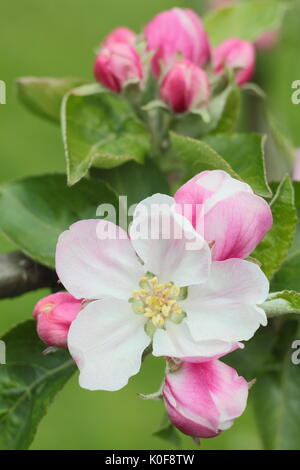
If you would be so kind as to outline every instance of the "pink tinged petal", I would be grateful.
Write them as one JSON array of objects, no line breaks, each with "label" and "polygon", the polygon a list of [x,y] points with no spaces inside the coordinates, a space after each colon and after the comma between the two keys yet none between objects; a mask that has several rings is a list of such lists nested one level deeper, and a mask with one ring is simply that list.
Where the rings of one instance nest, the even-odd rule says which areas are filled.
[{"label": "pink tinged petal", "polygon": [[130,29],[126,27],[118,27],[109,33],[105,39],[103,43],[103,46],[108,46],[115,43],[123,43],[131,45],[134,45],[136,38],[136,34]]},{"label": "pink tinged petal", "polygon": [[175,426],[186,434],[196,437],[201,437],[205,438],[217,436],[222,430],[226,429],[232,425],[234,419],[242,414],[246,406],[248,394],[248,385],[244,378],[238,376],[235,370],[218,360],[214,360],[205,363],[195,364],[184,362],[179,370],[173,373],[168,373],[163,390],[163,395],[166,407],[169,417]]},{"label": "pink tinged petal", "polygon": [[213,340],[195,341],[187,324],[184,319],[179,325],[167,320],[166,329],[158,329],[155,333],[153,339],[153,356],[166,356],[186,359],[190,362],[205,362],[213,358],[220,357],[232,351],[237,348],[237,344],[233,342],[229,342],[221,340]]},{"label": "pink tinged petal", "polygon": [[197,363],[210,361],[211,360],[216,360],[237,350],[238,349],[244,349],[245,345],[244,344],[239,342],[231,343],[226,343],[226,349],[228,346],[228,349],[224,350],[224,343],[226,342],[218,341],[211,341],[209,342],[203,342],[206,344],[213,344],[213,343],[220,346],[223,350],[222,352],[209,357],[205,356],[191,357],[184,357],[184,361],[187,362]]},{"label": "pink tinged petal", "polygon": [[195,176],[187,182],[180,188],[176,191],[174,198],[178,204],[182,206],[185,204],[193,205],[192,217],[187,216],[195,228],[197,227],[197,221],[196,216],[203,217],[217,203],[240,192],[245,192],[253,194],[251,187],[247,184],[233,178],[227,173],[221,170],[207,171],[202,172]]},{"label": "pink tinged petal", "polygon": [[216,242],[213,248],[213,258],[216,260],[224,260],[230,258],[245,258],[254,250],[272,226],[273,221],[271,211],[268,204],[261,198],[253,194],[240,192],[235,195],[217,203],[205,216],[205,240],[215,240]]},{"label": "pink tinged petal", "polygon": [[225,261],[213,263],[210,279],[205,285],[189,287],[187,299],[181,302],[181,306],[187,315],[186,322],[189,326],[193,338],[197,341],[219,340],[236,342],[250,339],[261,325],[267,325],[267,319],[264,311],[258,306],[268,297],[269,283],[265,275],[256,264],[241,259],[231,259]]},{"label": "pink tinged petal", "polygon": [[[108,221],[94,219],[80,221],[72,225],[69,230],[61,234],[58,241],[56,251],[56,267],[57,273],[64,287],[76,298],[97,299],[110,296],[127,300],[137,285],[140,278],[144,273],[132,247],[127,234],[121,229]],[[100,239],[100,233],[107,233],[110,238]]]},{"label": "pink tinged petal", "polygon": [[159,13],[146,26],[144,32],[147,43],[147,49],[150,51],[155,51],[152,61],[152,68],[154,75],[159,76],[161,69],[161,65],[169,67],[176,59],[177,54],[181,54],[185,58],[200,66],[205,65],[209,59],[210,55],[210,48],[207,34],[204,29],[201,20],[192,10],[176,8]]},{"label": "pink tinged petal", "polygon": [[155,274],[161,282],[173,282],[179,286],[198,284],[205,281],[209,275],[211,260],[210,250],[207,244],[203,239],[193,228],[189,221],[176,212],[176,204],[174,199],[165,195],[157,194],[142,201],[136,208],[130,231],[130,235],[133,247],[144,263],[144,270]]},{"label": "pink tinged petal", "polygon": [[210,85],[208,76],[205,71],[188,60],[181,60],[174,63],[174,64],[164,77],[160,90],[160,96],[171,108],[176,113],[183,113],[192,108],[199,108],[207,105],[210,97]]},{"label": "pink tinged petal", "polygon": [[143,69],[141,59],[136,50],[129,44],[122,42],[111,42],[102,49],[100,51],[96,59],[94,67],[94,73],[96,80],[116,93],[119,93],[126,84],[130,81],[139,82],[143,77]]},{"label": "pink tinged petal", "polygon": [[262,34],[259,38],[255,40],[254,44],[257,49],[263,51],[268,51],[274,48],[277,44],[280,38],[280,30],[278,29],[274,29],[266,32]]},{"label": "pink tinged petal", "polygon": [[37,322],[37,332],[40,339],[50,346],[66,348],[67,346],[67,337],[70,326],[82,308],[82,299],[76,299],[66,292],[57,292],[41,299],[36,305],[33,312],[33,315]]},{"label": "pink tinged petal", "polygon": [[68,338],[68,346],[71,354],[79,367],[80,373],[79,381],[81,386],[90,390],[106,390],[110,391],[119,390],[127,384],[130,377],[136,374],[140,370],[142,353],[151,341],[144,331],[145,317],[134,314],[129,303],[121,300],[113,299],[103,299],[89,304],[82,310],[71,326]]},{"label": "pink tinged petal", "polygon": [[229,258],[245,258],[251,253],[262,239],[273,223],[271,209],[264,199],[254,194],[250,186],[233,178],[224,171],[215,170],[203,172],[191,179],[176,192],[175,199],[179,205],[190,204],[192,208],[190,220],[197,231],[203,235],[208,242],[214,242],[213,255],[214,260],[223,260]]},{"label": "pink tinged petal", "polygon": [[251,79],[255,69],[256,55],[255,48],[253,44],[247,41],[242,40],[238,38],[229,38],[224,41],[217,47],[213,50],[213,61],[214,73],[218,74],[224,71],[225,66],[233,68],[236,72],[235,78],[238,85],[242,85]]}]

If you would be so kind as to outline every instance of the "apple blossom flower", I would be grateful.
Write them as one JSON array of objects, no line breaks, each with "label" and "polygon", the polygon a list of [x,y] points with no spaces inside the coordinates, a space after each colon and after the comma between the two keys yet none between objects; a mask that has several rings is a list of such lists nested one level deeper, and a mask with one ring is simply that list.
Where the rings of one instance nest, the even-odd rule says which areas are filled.
[{"label": "apple blossom flower", "polygon": [[209,243],[213,243],[212,254],[214,260],[224,260],[230,258],[246,258],[256,247],[271,227],[273,222],[271,209],[264,199],[254,194],[249,185],[233,178],[225,172],[220,170],[204,171],[195,176],[176,191],[174,198],[180,207],[189,204],[193,207],[186,216],[195,228]]},{"label": "apple blossom flower", "polygon": [[124,43],[133,46],[136,40],[136,34],[130,29],[126,27],[118,27],[109,33],[104,40],[103,45],[103,47],[108,47],[112,44],[117,43]]},{"label": "apple blossom flower", "polygon": [[[124,230],[110,222],[102,219],[83,220],[74,224],[58,238],[56,253],[56,270],[63,285],[76,299],[84,298],[90,301],[81,311],[71,326],[68,337],[68,347],[80,370],[80,386],[89,389],[118,390],[127,384],[129,378],[140,370],[143,351],[152,343],[153,356],[212,358],[227,353],[238,346],[238,342],[249,339],[261,324],[266,325],[266,315],[259,306],[267,297],[269,285],[265,276],[256,264],[240,259],[234,259],[211,263],[210,247],[195,230],[187,219],[177,212],[174,198],[158,193],[137,204],[128,235]],[[144,230],[151,228],[151,236],[145,236]],[[164,210],[155,211],[157,207]]]},{"label": "apple blossom flower", "polygon": [[67,347],[67,338],[69,329],[72,322],[77,316],[82,307],[82,299],[76,299],[66,292],[59,292],[45,297],[39,300],[34,308],[33,315],[37,322],[37,333],[41,340],[50,346],[65,348]]},{"label": "apple blossom flower", "polygon": [[165,76],[160,89],[160,96],[171,108],[176,113],[183,113],[194,107],[194,109],[203,107],[207,105],[210,97],[210,85],[208,77],[205,71],[188,60],[182,60],[174,63]]},{"label": "apple blossom flower", "polygon": [[191,362],[183,361],[180,367],[174,372],[167,373],[162,391],[164,401],[170,421],[182,432],[193,437],[202,438],[215,437],[225,430],[232,426],[234,419],[242,414],[246,406],[248,394],[248,383],[243,377],[239,377],[235,369],[218,360],[213,360],[206,362]]},{"label": "apple blossom flower", "polygon": [[215,74],[221,74],[226,66],[235,69],[235,78],[237,85],[242,85],[250,80],[254,72],[256,57],[255,48],[252,43],[236,38],[228,38],[213,50],[213,68]]},{"label": "apple blossom flower", "polygon": [[208,37],[203,27],[201,20],[195,12],[189,9],[173,8],[173,9],[159,13],[146,26],[144,32],[148,51],[154,51],[152,62],[152,70],[155,76],[159,76],[161,71],[161,65],[169,67],[177,57],[179,53],[185,58],[200,66],[204,66],[208,61],[210,57],[210,49]]},{"label": "apple blossom flower", "polygon": [[116,93],[120,93],[127,84],[131,82],[140,82],[143,77],[143,69],[140,56],[134,48],[128,44],[119,42],[113,42],[101,49],[96,59],[94,70],[95,77],[102,84]]}]

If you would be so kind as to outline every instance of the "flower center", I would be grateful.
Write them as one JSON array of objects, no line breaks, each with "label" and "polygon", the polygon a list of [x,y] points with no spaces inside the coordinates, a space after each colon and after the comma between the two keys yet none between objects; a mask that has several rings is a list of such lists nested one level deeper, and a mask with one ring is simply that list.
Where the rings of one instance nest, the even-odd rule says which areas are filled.
[{"label": "flower center", "polygon": [[178,287],[171,282],[168,282],[160,284],[158,278],[155,276],[150,274],[141,278],[139,282],[140,289],[133,291],[130,301],[132,303],[132,307],[135,313],[142,314],[148,319],[148,325],[157,328],[164,328],[166,320],[169,319],[176,323],[181,322],[185,315],[182,309],[178,303],[178,300],[183,299],[186,289]]}]

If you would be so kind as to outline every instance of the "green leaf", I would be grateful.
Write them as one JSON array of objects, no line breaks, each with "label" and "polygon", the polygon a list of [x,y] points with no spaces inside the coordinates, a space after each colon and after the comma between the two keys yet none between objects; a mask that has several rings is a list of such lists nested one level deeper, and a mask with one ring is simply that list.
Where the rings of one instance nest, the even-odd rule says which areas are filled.
[{"label": "green leaf", "polygon": [[240,114],[241,96],[240,88],[236,86],[229,86],[218,98],[218,103],[212,100],[211,107],[217,116],[217,106],[221,106],[221,113],[219,114],[219,118],[216,122],[216,126],[211,130],[215,133],[232,132],[235,128]]},{"label": "green leaf", "polygon": [[271,291],[277,291],[285,289],[294,290],[300,292],[300,252],[297,252],[287,258],[282,264],[280,268],[276,273],[273,278],[271,282]]},{"label": "green leaf", "polygon": [[93,179],[83,181],[74,188],[67,188],[64,175],[44,175],[42,176],[30,177],[10,183],[6,183],[0,186],[0,228],[7,237],[19,248],[35,260],[49,267],[54,267],[55,263],[54,258],[57,239],[60,233],[65,230],[73,223],[81,219],[95,218],[97,206],[102,203],[110,203],[117,206],[117,196],[103,182]]},{"label": "green leaf", "polygon": [[139,202],[143,199],[157,193],[170,194],[170,189],[166,177],[151,159],[146,159],[145,164],[143,165],[136,164],[135,162],[128,162],[121,166],[108,170],[94,169],[93,174],[104,181],[108,183],[111,188],[120,196],[127,196],[128,207]]},{"label": "green leaf", "polygon": [[167,415],[168,414],[164,413],[159,429],[153,433],[153,435],[162,439],[177,447],[180,447],[181,443],[181,438],[180,436],[172,424],[169,420]]},{"label": "green leaf", "polygon": [[263,270],[268,278],[271,278],[280,267],[285,259],[292,244],[294,237],[296,228],[297,218],[296,210],[294,200],[294,190],[290,179],[287,175],[282,181],[278,188],[276,193],[271,203],[271,207],[273,216],[273,225],[271,229],[266,235],[260,244],[251,255],[259,261]]},{"label": "green leaf", "polygon": [[292,144],[289,139],[284,133],[274,117],[270,112],[265,112],[267,123],[269,127],[271,136],[277,150],[281,159],[284,158],[286,162],[286,166],[287,170],[293,169],[295,161],[296,155],[296,150]]},{"label": "green leaf", "polygon": [[261,306],[264,310],[268,317],[277,317],[282,315],[291,314],[300,314],[300,295],[298,292],[289,290],[284,290],[282,291],[269,294],[267,299]]},{"label": "green leaf", "polygon": [[211,12],[205,19],[205,28],[209,35],[211,41],[213,45],[217,45],[227,38],[236,37],[252,42],[265,32],[270,30],[279,28],[281,24],[286,7],[282,2],[275,0],[251,0],[251,2],[240,2],[230,6]]},{"label": "green leaf", "polygon": [[242,177],[244,181],[248,183],[257,194],[266,197],[270,197],[272,193],[267,181],[264,158],[264,147],[265,137],[258,134],[241,134],[222,134],[206,136],[203,140],[206,142],[215,150],[230,164],[234,171]]},{"label": "green leaf", "polygon": [[225,171],[235,178],[241,179],[238,174],[234,171],[227,161],[205,142],[176,134],[171,131],[170,135],[172,147],[179,159],[184,163],[187,170],[187,177],[191,177],[200,172],[206,170],[212,170],[217,169]]},{"label": "green leaf", "polygon": [[76,367],[68,352],[62,349],[46,355],[41,354],[46,347],[39,339],[36,333],[35,321],[30,320],[15,327],[2,338],[6,345],[6,365],[0,365],[0,449],[7,449],[12,450],[27,449],[33,440],[38,424],[46,413],[48,407],[56,395],[75,372]]},{"label": "green leaf", "polygon": [[230,85],[220,93],[211,99],[207,109],[210,119],[208,123],[204,122],[202,117],[191,113],[182,115],[174,115],[173,128],[174,132],[193,138],[200,138],[210,133],[220,132],[229,132],[233,131],[237,123],[240,111],[240,88],[234,85]]},{"label": "green leaf", "polygon": [[17,90],[19,98],[26,107],[36,114],[55,122],[59,122],[60,118],[60,109],[63,96],[73,88],[77,87],[85,83],[85,80],[77,78],[60,78],[38,77],[22,77],[17,80]]},{"label": "green leaf", "polygon": [[253,380],[261,374],[265,373],[265,366],[269,358],[276,341],[276,334],[273,329],[271,322],[265,327],[261,327],[249,341],[245,342],[244,349],[239,349],[223,358],[221,360],[237,370],[239,374],[246,378],[249,381]]},{"label": "green leaf", "polygon": [[279,331],[278,338],[278,347],[273,350],[273,369],[260,375],[256,383],[251,391],[251,396],[258,425],[265,449],[276,450],[300,450],[300,406],[299,395],[300,383],[299,364],[293,364],[292,360],[292,356],[295,351],[292,347],[293,341],[296,338],[298,322],[287,322],[284,328]]},{"label": "green leaf", "polygon": [[150,150],[150,140],[145,126],[136,119],[130,106],[124,99],[117,95],[107,92],[96,90],[83,86],[70,92],[65,96],[62,106],[62,128],[67,164],[68,181],[70,185],[75,184],[86,174],[92,165],[98,168],[114,168],[130,160],[134,160],[139,163],[143,163],[145,155]]}]

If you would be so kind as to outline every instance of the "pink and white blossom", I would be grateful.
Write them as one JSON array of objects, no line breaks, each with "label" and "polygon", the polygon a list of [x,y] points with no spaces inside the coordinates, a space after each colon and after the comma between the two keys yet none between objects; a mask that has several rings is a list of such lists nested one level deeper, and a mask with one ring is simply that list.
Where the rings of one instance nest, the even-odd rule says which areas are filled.
[{"label": "pink and white blossom", "polygon": [[164,77],[161,85],[160,92],[161,99],[166,102],[175,113],[183,113],[189,110],[207,106],[210,96],[210,85],[207,73],[199,67],[188,60],[182,60],[174,63]]},{"label": "pink and white blossom", "polygon": [[[68,338],[68,347],[80,370],[80,383],[82,387],[92,389],[117,390],[125,386],[129,378],[140,370],[143,351],[152,343],[154,356],[168,356],[182,358],[210,359],[229,352],[239,346],[239,341],[250,339],[260,325],[266,325],[266,315],[259,305],[266,299],[269,287],[268,280],[256,264],[239,259],[211,262],[211,254],[209,246],[195,230],[187,219],[178,213],[174,199],[168,196],[157,194],[141,202],[136,208],[129,234],[105,220],[85,220],[77,222],[59,237],[56,253],[56,269],[62,284],[76,299],[85,298],[91,301],[85,306],[71,326]],[[138,227],[156,228],[158,237],[137,237]],[[163,219],[160,213],[144,210],[155,205],[164,206]],[[98,233],[108,231],[117,233],[117,237],[101,238]],[[172,225],[172,230],[163,223],[167,215]],[[188,249],[192,240],[195,249]]]},{"label": "pink and white blossom", "polygon": [[118,42],[113,42],[101,49],[96,59],[94,70],[95,78],[106,87],[119,94],[126,85],[133,82],[137,83],[141,81],[143,77],[143,69],[141,59],[134,47],[126,43]]},{"label": "pink and white blossom", "polygon": [[252,43],[238,38],[228,38],[213,50],[213,69],[215,74],[222,74],[226,66],[227,67],[232,68],[235,72],[235,78],[237,85],[242,85],[247,82],[252,78],[255,69],[256,55],[255,48]]},{"label": "pink and white blossom", "polygon": [[254,194],[249,185],[233,178],[226,172],[219,170],[204,171],[194,177],[178,189],[174,197],[177,203],[181,206],[189,203],[193,208],[187,216],[194,227],[209,243],[213,243],[212,251],[214,260],[224,260],[230,258],[246,258],[256,247],[272,226],[273,221],[271,209],[264,199]]},{"label": "pink and white blossom", "polygon": [[248,383],[243,377],[239,377],[236,371],[219,360],[214,360],[207,362],[193,363],[184,361],[176,372],[169,372],[166,376],[162,392],[166,408],[170,421],[182,432],[193,437],[204,438],[215,437],[225,430],[232,426],[234,419],[242,414],[246,406],[248,394]]},{"label": "pink and white blossom", "polygon": [[33,315],[37,322],[37,332],[42,341],[51,346],[65,348],[67,347],[67,338],[70,326],[73,321],[77,316],[82,307],[82,299],[75,299],[73,296],[66,292],[59,292],[45,297],[39,300],[34,308]]},{"label": "pink and white blossom", "polygon": [[155,76],[159,76],[161,72],[161,65],[168,68],[180,55],[184,58],[189,60],[199,66],[204,66],[208,61],[210,57],[210,48],[208,36],[203,27],[201,20],[195,12],[189,9],[173,8],[173,9],[159,13],[146,26],[144,32],[145,38],[147,42],[147,50],[155,52],[152,59],[152,70]]}]

